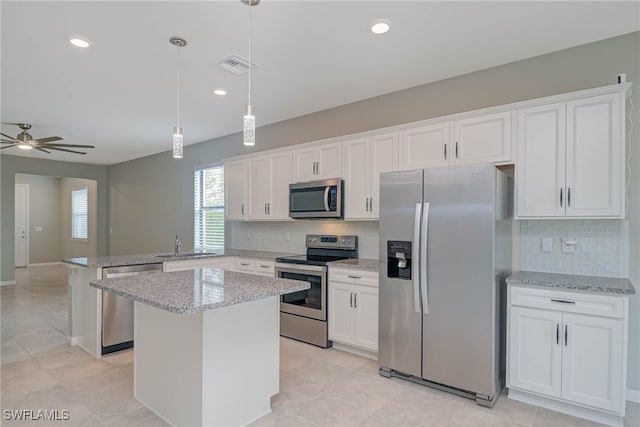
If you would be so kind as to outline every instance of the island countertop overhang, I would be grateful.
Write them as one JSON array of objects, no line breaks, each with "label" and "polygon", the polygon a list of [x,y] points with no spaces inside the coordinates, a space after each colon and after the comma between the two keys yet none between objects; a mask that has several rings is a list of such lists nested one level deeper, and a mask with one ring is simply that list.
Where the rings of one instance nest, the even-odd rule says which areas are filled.
[{"label": "island countertop overhang", "polygon": [[177,314],[190,314],[248,302],[309,289],[311,285],[307,282],[288,279],[274,278],[211,268],[199,268],[193,270],[164,273],[154,273],[137,276],[91,281],[90,285],[95,288],[114,293],[119,296],[139,302]]}]

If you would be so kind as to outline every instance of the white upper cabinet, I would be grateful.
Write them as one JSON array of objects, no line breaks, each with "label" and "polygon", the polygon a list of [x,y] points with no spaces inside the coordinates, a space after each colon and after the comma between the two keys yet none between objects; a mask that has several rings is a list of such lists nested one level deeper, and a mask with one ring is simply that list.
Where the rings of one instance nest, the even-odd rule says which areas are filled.
[{"label": "white upper cabinet", "polygon": [[448,165],[450,156],[450,122],[440,124],[425,126],[407,130],[400,132],[399,159],[399,170],[408,170]]},{"label": "white upper cabinet", "polygon": [[451,164],[467,164],[474,163],[507,161],[511,159],[511,112],[500,113],[460,120],[453,122],[453,140],[451,146]]},{"label": "white upper cabinet", "polygon": [[566,145],[565,130],[565,103],[558,103],[520,110],[518,114],[518,160],[516,168],[517,202],[517,212],[519,216],[546,217],[564,216],[565,149]]},{"label": "white upper cabinet", "polygon": [[400,133],[400,170],[406,170],[463,164],[509,161],[511,157],[511,112],[486,115],[409,129]]},{"label": "white upper cabinet", "polygon": [[293,174],[294,182],[304,182],[342,177],[342,143],[330,143],[328,144],[308,147],[293,151]]},{"label": "white upper cabinet", "polygon": [[345,169],[344,173],[345,183],[345,219],[379,219],[379,173],[398,170],[398,137],[396,133],[389,133],[344,142]]},{"label": "white upper cabinet", "polygon": [[291,153],[279,153],[268,156],[253,158],[248,161],[249,185],[249,203],[247,208],[249,220],[288,220],[288,192],[291,181]]},{"label": "white upper cabinet", "polygon": [[624,116],[620,113],[624,106],[624,99],[621,94],[613,94],[567,102],[567,145],[566,156],[567,160],[566,175],[567,198],[566,209],[567,216],[591,216],[624,217],[624,178],[625,174],[624,155]]},{"label": "white upper cabinet", "polygon": [[624,96],[621,92],[599,96],[520,110],[518,114],[518,163],[516,169],[516,214],[518,218],[562,217],[624,218],[624,190],[625,169],[624,160]]},{"label": "white upper cabinet", "polygon": [[248,169],[246,160],[234,161],[225,162],[224,166],[225,180],[225,220],[245,220],[248,212],[247,207],[247,171]]}]

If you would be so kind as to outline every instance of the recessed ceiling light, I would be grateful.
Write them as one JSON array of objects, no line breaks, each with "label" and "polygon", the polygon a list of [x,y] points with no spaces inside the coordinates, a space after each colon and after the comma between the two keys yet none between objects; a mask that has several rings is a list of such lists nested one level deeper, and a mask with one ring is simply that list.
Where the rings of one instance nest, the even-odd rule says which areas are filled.
[{"label": "recessed ceiling light", "polygon": [[88,40],[77,36],[70,36],[69,38],[69,42],[73,45],[80,48],[88,48],[91,44],[92,43]]},{"label": "recessed ceiling light", "polygon": [[370,26],[370,30],[375,34],[383,34],[390,30],[391,21],[387,19],[381,18],[372,21]]},{"label": "recessed ceiling light", "polygon": [[223,96],[227,94],[227,91],[225,89],[221,88],[216,88],[218,89],[214,89],[213,93],[219,96]]}]

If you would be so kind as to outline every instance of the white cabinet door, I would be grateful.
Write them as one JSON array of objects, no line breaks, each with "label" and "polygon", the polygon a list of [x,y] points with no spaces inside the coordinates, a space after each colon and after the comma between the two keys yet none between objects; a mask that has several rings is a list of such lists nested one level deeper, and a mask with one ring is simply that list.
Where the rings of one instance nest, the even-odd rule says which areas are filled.
[{"label": "white cabinet door", "polygon": [[270,160],[271,196],[268,207],[268,220],[289,220],[289,185],[291,182],[291,153],[282,153],[272,156]]},{"label": "white cabinet door", "polygon": [[378,352],[378,288],[366,286],[354,286],[354,308],[355,322],[354,320],[356,334],[354,344],[360,347]]},{"label": "white cabinet door", "polygon": [[235,162],[225,162],[224,168],[225,180],[225,219],[230,220],[245,220],[247,211],[246,206],[247,180],[247,165],[244,160]]},{"label": "white cabinet door", "polygon": [[451,157],[451,164],[464,164],[484,162],[490,162],[507,161],[511,159],[511,112],[505,112],[456,121],[453,126],[454,132]]},{"label": "white cabinet door", "polygon": [[370,142],[369,138],[357,139],[359,140],[348,141],[344,143],[345,171],[344,175],[345,199],[345,219],[366,219],[370,218],[369,200],[371,196],[370,190],[371,176],[370,166],[368,161],[370,150]]},{"label": "white cabinet door", "polygon": [[370,162],[369,173],[371,178],[370,183],[370,194],[369,209],[370,217],[374,219],[379,219],[379,187],[380,173],[386,172],[397,171],[399,167],[399,162],[398,133],[391,133],[372,137],[370,145]]},{"label": "white cabinet door", "polygon": [[623,320],[581,315],[564,314],[563,348],[562,377],[562,398],[582,404],[613,411],[621,412],[625,401],[621,395],[622,368],[623,358],[622,352],[623,346]]},{"label": "white cabinet door", "polygon": [[317,159],[318,163],[317,168],[317,179],[323,179],[342,178],[343,174],[342,154],[342,143],[330,143],[332,144],[327,144],[317,147]]},{"label": "white cabinet door", "polygon": [[566,212],[567,216],[595,216],[624,217],[624,145],[623,136],[624,122],[621,116],[621,103],[624,98],[622,94],[611,94],[567,102],[567,164],[566,177],[567,207]]},{"label": "white cabinet door", "polygon": [[341,342],[352,343],[354,339],[353,310],[353,286],[338,282],[329,282],[329,314],[328,319],[329,339]]},{"label": "white cabinet door", "polygon": [[564,189],[565,179],[565,103],[557,103],[518,111],[518,160],[516,168],[516,216],[521,217],[556,217],[565,215],[566,193]]},{"label": "white cabinet door", "polygon": [[248,191],[249,195],[248,199],[249,201],[247,209],[248,213],[248,220],[263,220],[268,218],[267,213],[267,205],[270,201],[271,197],[271,188],[270,157],[260,157],[248,160],[249,184]]},{"label": "white cabinet door", "polygon": [[448,165],[451,154],[451,150],[449,146],[450,136],[450,123],[445,123],[427,126],[411,129],[400,132],[399,153],[399,170],[407,170]]},{"label": "white cabinet door", "polygon": [[519,307],[511,307],[509,341],[509,387],[519,388],[549,396],[561,397],[561,391],[562,330],[562,313],[558,312],[532,309]]},{"label": "white cabinet door", "polygon": [[316,172],[317,158],[316,147],[303,148],[305,149],[295,150],[293,153],[294,182],[303,182],[312,181],[318,179]]}]

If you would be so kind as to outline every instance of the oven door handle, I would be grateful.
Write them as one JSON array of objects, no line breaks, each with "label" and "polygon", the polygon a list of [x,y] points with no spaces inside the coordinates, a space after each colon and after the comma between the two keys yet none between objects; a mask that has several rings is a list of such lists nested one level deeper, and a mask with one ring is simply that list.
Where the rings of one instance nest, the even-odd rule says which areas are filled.
[{"label": "oven door handle", "polygon": [[330,210],[329,207],[329,196],[330,186],[326,186],[324,192],[324,207],[327,212]]},{"label": "oven door handle", "polygon": [[276,275],[280,272],[285,272],[300,273],[304,274],[310,272],[316,272],[323,273],[327,271],[327,266],[322,266],[306,265],[298,264],[276,263],[275,268],[276,266]]}]

